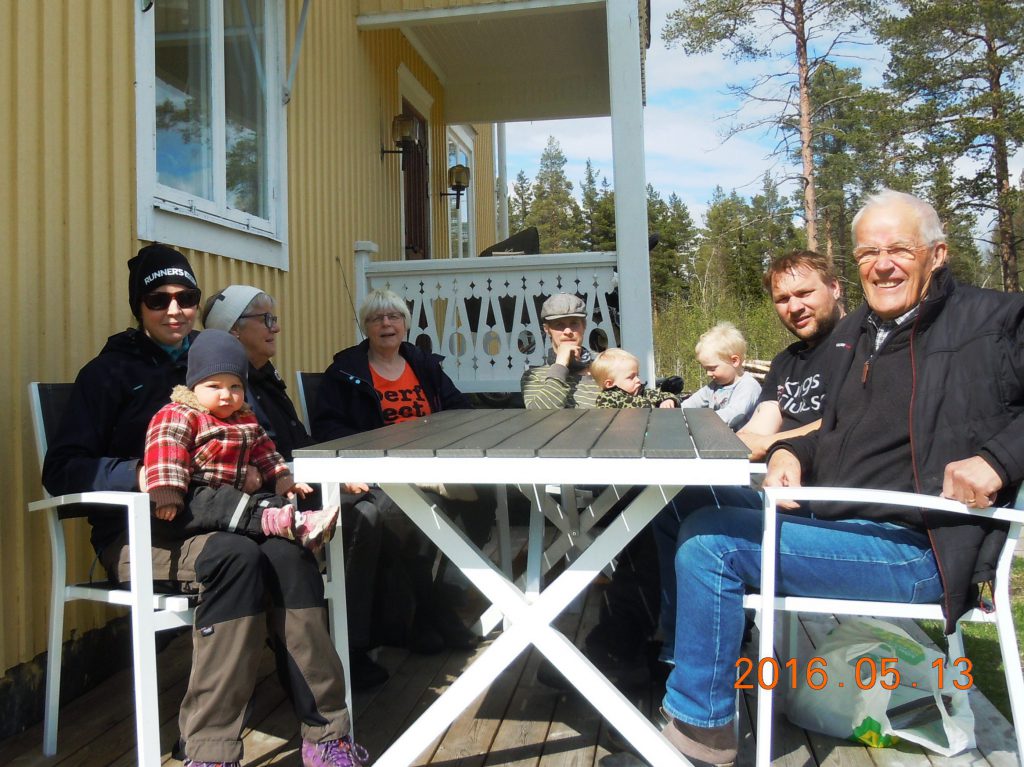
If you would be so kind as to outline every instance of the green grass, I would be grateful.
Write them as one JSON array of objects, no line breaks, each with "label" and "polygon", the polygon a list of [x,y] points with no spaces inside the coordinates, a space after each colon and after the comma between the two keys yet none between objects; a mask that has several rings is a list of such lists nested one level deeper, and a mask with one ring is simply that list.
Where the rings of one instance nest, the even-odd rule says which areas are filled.
[{"label": "green grass", "polygon": [[[972,671],[975,684],[978,688],[1008,720],[1012,720],[1003,667],[995,626],[987,624],[965,624],[963,628],[966,655],[970,658],[973,665]],[[1024,645],[1024,559],[1018,557],[1013,564],[1010,590],[1013,616],[1019,651]],[[936,621],[920,621],[922,628],[941,649],[946,650],[941,624]],[[1024,656],[1018,661],[1024,663]]]}]

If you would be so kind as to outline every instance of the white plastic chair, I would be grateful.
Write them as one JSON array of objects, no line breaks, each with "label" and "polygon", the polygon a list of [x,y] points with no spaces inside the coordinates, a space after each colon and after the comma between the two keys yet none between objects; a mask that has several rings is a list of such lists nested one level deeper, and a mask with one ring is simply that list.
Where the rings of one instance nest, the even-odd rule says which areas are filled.
[{"label": "white plastic chair", "polygon": [[[76,504],[100,504],[114,514],[127,513],[131,552],[150,549],[150,502],[146,493],[98,491],[51,497],[29,504],[29,512],[45,512],[49,532],[52,565],[50,619],[48,635],[43,751],[48,757],[56,754],[65,604],[76,599],[130,607],[136,719],[137,756],[139,765],[159,765],[161,760],[155,637],[157,631],[193,625],[194,609],[191,599],[181,594],[154,594],[151,556],[130,556],[130,589],[117,588],[106,582],[67,583],[67,555],[62,519],[86,516]],[[54,434],[69,398],[73,385],[69,383],[34,383],[29,383],[29,396],[40,467],[45,456],[49,437]]]},{"label": "white plastic chair", "polygon": [[[150,503],[147,493],[95,491],[47,498],[29,504],[29,511],[46,513],[51,549],[51,598],[46,677],[43,753],[48,756],[56,754],[65,603],[80,599],[127,607],[131,610],[134,686],[138,765],[160,765],[159,719],[155,636],[158,631],[189,626],[194,622],[194,598],[181,594],[154,594],[151,556],[134,556],[135,551],[148,551],[151,547]],[[119,588],[106,581],[71,584],[67,583],[67,558],[63,520],[86,516],[78,504],[101,504],[114,514],[127,512],[130,550],[130,588]],[[324,578],[331,634],[345,670],[347,705],[352,712],[351,676],[349,663],[342,536],[338,533],[326,547],[327,569]],[[72,391],[73,383],[29,383],[29,398],[40,468],[45,457],[49,437],[55,433]]]},{"label": "white plastic chair", "polygon": [[[757,611],[760,634],[759,659],[773,657],[774,620],[776,611],[790,613],[794,621],[798,612],[900,618],[944,620],[941,605],[785,596],[775,596],[775,570],[777,555],[777,503],[784,500],[809,501],[843,501],[904,506],[996,519],[1010,523],[1006,541],[999,557],[994,584],[994,610],[972,609],[959,619],[955,633],[947,637],[950,658],[965,656],[960,624],[966,622],[996,624],[1008,689],[1020,763],[1024,766],[1024,683],[1009,596],[1010,570],[1024,518],[1024,488],[1018,498],[1014,508],[973,509],[955,501],[938,497],[891,491],[847,488],[801,487],[791,488],[773,487],[764,489],[764,528],[762,542],[762,568],[760,593],[744,596],[744,606]],[[766,664],[765,683],[758,685],[756,763],[757,767],[769,767],[771,763],[772,688],[770,664]],[[790,657],[795,657],[795,632],[790,628],[788,641],[782,651]]]},{"label": "white plastic chair", "polygon": [[316,393],[322,381],[324,373],[308,372],[297,371],[296,374],[298,403],[301,417],[308,433],[312,435],[311,412],[315,404]]}]

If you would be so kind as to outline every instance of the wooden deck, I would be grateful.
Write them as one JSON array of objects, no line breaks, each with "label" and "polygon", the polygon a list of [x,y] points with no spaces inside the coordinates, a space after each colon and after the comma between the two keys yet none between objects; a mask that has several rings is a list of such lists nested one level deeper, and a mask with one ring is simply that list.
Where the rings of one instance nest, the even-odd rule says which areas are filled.
[{"label": "wooden deck", "polygon": [[[647,764],[631,755],[617,753],[598,710],[575,694],[557,692],[535,680],[540,654],[530,651],[519,658],[414,764],[450,767],[490,766],[543,767],[628,767]],[[61,765],[65,767],[127,766],[135,764],[131,669],[118,674],[61,709],[58,756],[46,758],[41,755],[41,724],[0,743],[0,765]],[[978,749],[950,759],[931,755],[910,744],[875,750],[799,730],[777,712],[773,761],[779,767],[964,767],[968,765],[1007,767],[1018,764],[1011,726],[980,693],[972,692],[972,701],[977,721]],[[437,697],[473,657],[469,652],[419,656],[394,648],[384,648],[377,659],[391,671],[391,679],[379,688],[355,695],[356,737],[374,755],[378,754]],[[268,649],[261,660],[260,675],[245,741],[245,765],[301,766],[296,723],[289,704],[273,670],[273,659]],[[190,668],[191,637],[186,634],[174,638],[158,658],[164,763],[176,767],[181,764],[169,755],[177,733],[177,713]],[[580,641],[596,620],[603,587],[592,586],[580,611],[563,617],[560,628]],[[747,693],[741,704],[741,745],[737,764],[743,767],[754,764],[754,740],[750,727],[755,710],[755,697]],[[835,618],[810,616],[802,622],[801,640],[808,651],[835,623]],[[645,712],[657,711],[663,690],[652,688],[633,692],[634,702]],[[924,638],[915,625],[907,627]]]}]

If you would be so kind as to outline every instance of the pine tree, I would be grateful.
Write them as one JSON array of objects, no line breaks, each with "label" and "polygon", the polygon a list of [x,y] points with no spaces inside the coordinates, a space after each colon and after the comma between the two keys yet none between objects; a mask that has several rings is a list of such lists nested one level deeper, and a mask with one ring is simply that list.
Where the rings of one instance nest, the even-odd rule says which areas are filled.
[{"label": "pine tree", "polygon": [[1020,290],[1017,256],[1017,238],[1013,222],[1014,194],[1009,173],[1009,157],[1024,144],[1024,103],[1018,86],[1024,71],[1024,0],[977,0],[968,4],[955,0],[899,0],[899,12],[882,17],[876,27],[881,40],[889,44],[891,56],[886,77],[898,104],[908,104],[906,128],[920,137],[927,154],[950,164],[967,158],[975,168],[952,181],[957,193],[977,210],[995,211],[997,226],[997,243],[1004,290]]},{"label": "pine tree", "polygon": [[866,194],[884,187],[923,194],[931,170],[922,164],[922,152],[905,133],[905,115],[893,105],[893,94],[881,89],[864,88],[859,69],[827,65],[819,68],[812,80],[812,98],[817,107],[815,113],[813,151],[817,170],[819,229],[819,249],[832,263],[844,287],[844,299],[849,307],[860,300],[859,276],[852,258],[853,241],[850,228],[853,215],[863,203]]},{"label": "pine tree", "polygon": [[[687,53],[707,53],[724,45],[726,56],[734,60],[777,59],[781,62],[779,70],[750,85],[729,87],[730,91],[747,102],[755,102],[772,110],[770,114],[734,128],[732,132],[754,128],[774,127],[782,131],[784,144],[789,135],[795,134],[800,159],[803,206],[807,247],[817,249],[817,209],[814,159],[812,150],[814,105],[809,85],[817,69],[828,62],[836,48],[857,34],[860,19],[871,7],[872,0],[685,0],[682,8],[670,14],[662,35],[667,43],[681,42]],[[773,46],[781,38],[792,43],[792,53],[781,57]],[[768,90],[767,83],[784,83],[777,90]],[[813,43],[824,40],[817,48],[825,53],[814,54]]]},{"label": "pine tree", "polygon": [[744,292],[744,299],[758,301],[762,293],[762,276],[770,261],[779,254],[797,249],[802,246],[803,234],[793,223],[797,213],[787,198],[780,194],[778,182],[766,173],[762,180],[762,191],[750,199],[748,227],[750,231],[746,243],[746,251],[742,264],[742,281],[752,283],[754,290]]},{"label": "pine tree", "polygon": [[509,232],[514,233],[521,231],[527,227],[527,219],[529,215],[533,199],[531,184],[524,171],[520,170],[513,185],[513,192],[508,201],[509,219]]},{"label": "pine tree", "polygon": [[662,310],[675,300],[685,297],[684,264],[692,261],[696,233],[688,209],[673,192],[667,203],[649,183],[647,189],[648,205],[648,226],[650,234],[657,235],[657,243],[650,253],[650,268],[652,297],[655,310]]},{"label": "pine tree", "polygon": [[595,251],[614,251],[616,247],[615,200],[615,193],[607,179],[602,177],[601,189],[599,193],[594,215],[594,223]]},{"label": "pine tree", "polygon": [[961,281],[982,286],[990,275],[975,241],[974,230],[977,222],[968,205],[958,198],[951,169],[946,163],[939,163],[932,173],[928,197],[944,225],[949,254],[949,266],[954,275]]},{"label": "pine tree", "polygon": [[567,161],[556,139],[550,136],[547,145],[541,156],[538,173],[533,185],[533,201],[526,218],[527,225],[536,226],[539,232],[542,252],[571,252],[580,250],[583,231],[582,216],[579,205],[572,194],[573,187],[564,170]]},{"label": "pine tree", "polygon": [[597,236],[595,230],[595,216],[599,198],[597,186],[597,174],[589,157],[585,166],[585,176],[580,185],[581,193],[581,210],[583,226],[583,231],[581,241],[581,246],[584,251],[592,252],[597,250],[596,246]]},{"label": "pine tree", "polygon": [[705,215],[698,253],[698,279],[704,280],[700,293],[709,298],[719,293],[726,294],[741,300],[756,291],[757,285],[744,284],[743,276],[748,270],[742,265],[747,253],[746,244],[751,232],[748,226],[750,215],[749,206],[734,190],[727,196],[721,187],[716,187]]}]

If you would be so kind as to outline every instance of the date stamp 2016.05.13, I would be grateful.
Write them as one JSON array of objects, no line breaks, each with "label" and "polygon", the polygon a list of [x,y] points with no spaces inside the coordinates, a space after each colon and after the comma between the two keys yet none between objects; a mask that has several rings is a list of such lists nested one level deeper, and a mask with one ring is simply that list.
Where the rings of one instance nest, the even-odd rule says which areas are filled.
[{"label": "date stamp 2016.05.13", "polygon": [[[813,690],[821,690],[831,686],[843,687],[846,683],[830,677],[827,660],[817,656],[810,659],[801,669],[799,660],[793,657],[781,665],[774,657],[764,658],[755,664],[751,658],[741,658],[736,662],[737,676],[734,689],[752,689],[756,686],[771,689],[780,684],[795,689],[802,683]],[[895,657],[878,657],[865,654],[854,662],[854,683],[859,689],[867,690],[879,685],[884,689],[893,690],[901,685],[900,659]],[[953,659],[948,668],[943,657],[932,662],[935,689],[944,689],[948,674],[949,681],[956,689],[965,690],[973,686],[972,663],[967,657]],[[911,687],[918,687],[917,681],[909,683]]]}]

